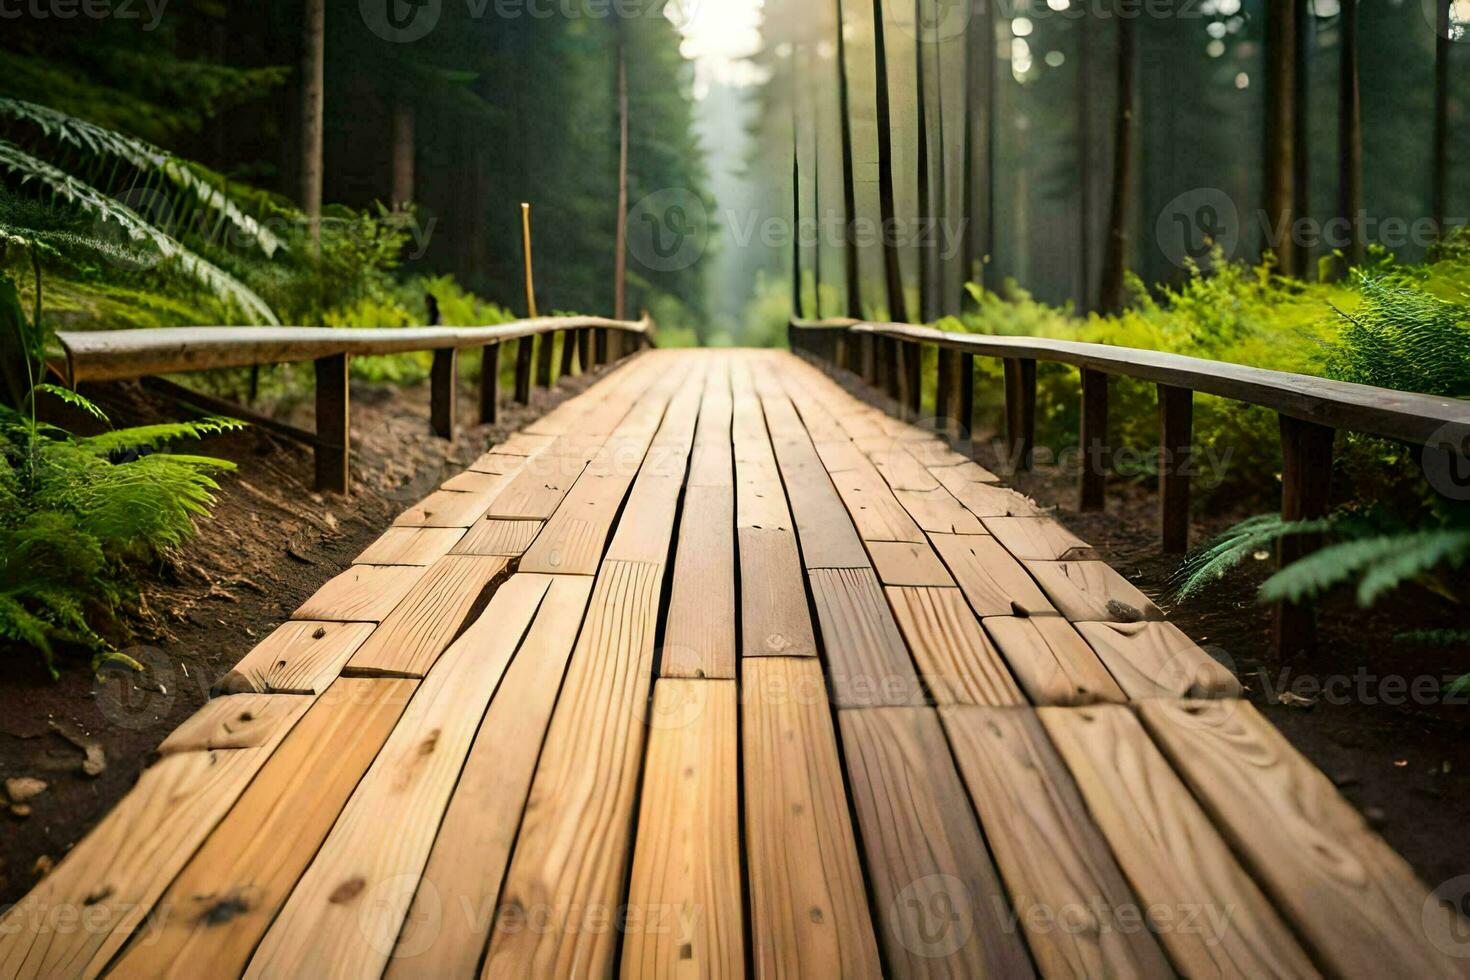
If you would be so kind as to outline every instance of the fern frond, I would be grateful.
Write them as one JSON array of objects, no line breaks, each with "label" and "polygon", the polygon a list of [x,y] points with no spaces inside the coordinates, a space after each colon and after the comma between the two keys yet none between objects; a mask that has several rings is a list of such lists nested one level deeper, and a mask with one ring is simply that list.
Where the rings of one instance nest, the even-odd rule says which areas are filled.
[{"label": "fern frond", "polygon": [[88,399],[76,392],[64,387],[49,383],[42,383],[34,386],[33,393],[47,393],[76,408],[81,409],[104,423],[110,421],[102,409]]},{"label": "fern frond", "polygon": [[1183,601],[1199,594],[1256,553],[1271,547],[1283,538],[1294,535],[1324,533],[1332,527],[1331,519],[1288,522],[1273,513],[1250,518],[1236,525],[1187,558],[1173,577],[1173,595],[1177,601]]},{"label": "fern frond", "polygon": [[[199,439],[227,432],[243,430],[247,425],[237,420],[223,417],[209,417],[201,420],[151,425],[118,430],[76,440],[77,444],[99,455],[126,449],[156,448],[171,442],[187,439]],[[220,460],[211,460],[222,469],[232,468],[233,464]]]},{"label": "fern frond", "polygon": [[1281,570],[1261,586],[1260,597],[1263,602],[1297,602],[1316,597],[1339,585],[1361,576],[1356,597],[1365,609],[1387,592],[1445,565],[1457,568],[1470,558],[1470,531],[1431,530],[1402,535],[1383,535],[1338,543],[1322,549]]}]

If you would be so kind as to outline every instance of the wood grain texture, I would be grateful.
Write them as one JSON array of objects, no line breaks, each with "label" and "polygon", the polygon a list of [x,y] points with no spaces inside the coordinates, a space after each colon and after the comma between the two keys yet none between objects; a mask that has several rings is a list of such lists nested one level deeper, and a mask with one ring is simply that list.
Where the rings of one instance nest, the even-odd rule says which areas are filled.
[{"label": "wood grain texture", "polygon": [[426,528],[392,527],[355,560],[354,564],[389,566],[399,565],[416,566],[428,566],[450,552],[464,535],[464,530],[456,528]]},{"label": "wood grain texture", "polygon": [[1146,903],[1163,944],[1177,970],[1184,976],[1255,977],[1316,977],[1317,971],[1274,909],[1248,875],[1131,712],[1120,705],[1091,708],[1041,710],[1038,715],[1074,777],[1090,811],[1142,902]]},{"label": "wood grain texture", "polygon": [[[663,566],[608,561],[599,575],[587,615],[542,752],[510,868],[505,881],[482,975],[502,977],[564,975],[573,971],[605,976],[613,969],[617,935],[611,928],[597,929],[596,922],[609,922],[622,896],[630,848],[634,805],[646,733],[646,705],[649,696]],[[527,928],[526,915],[536,915],[537,928]]]},{"label": "wood grain texture", "polygon": [[841,473],[866,467],[870,462],[843,433],[841,440],[815,441],[815,448],[828,473]]},{"label": "wood grain texture", "polygon": [[1009,902],[970,807],[937,716],[932,709],[890,708],[839,712],[842,741],[888,967],[893,975],[909,977],[1019,977],[1035,975],[1026,949],[1009,920]]},{"label": "wood grain texture", "polygon": [[300,621],[360,622],[376,623],[385,619],[411,590],[428,569],[423,567],[379,566],[356,565],[332,579],[294,613],[292,619]]},{"label": "wood grain texture", "polygon": [[742,703],[742,764],[745,795],[745,834],[750,892],[750,937],[754,972],[759,977],[792,976],[879,977],[880,965],[820,665],[812,659],[772,658],[746,661]]},{"label": "wood grain texture", "polygon": [[264,693],[308,695],[322,693],[340,673],[347,661],[373,631],[372,623],[292,622],[279,627],[231,670],[215,687],[223,694]]},{"label": "wood grain texture", "polygon": [[1045,976],[1173,977],[1173,971],[1143,921],[1143,910],[1127,884],[1068,773],[1031,709],[959,707],[939,709],[970,795],[1003,876],[1039,972]]},{"label": "wood grain texture", "polygon": [[895,497],[923,531],[931,533],[958,534],[986,534],[986,529],[972,513],[966,509],[945,489],[939,488],[928,492],[894,490]]},{"label": "wood grain texture", "polygon": [[431,976],[474,977],[491,932],[496,901],[509,861],[551,715],[590,597],[594,581],[587,577],[553,576],[536,616],[498,688],[468,754],[385,976],[392,978]]},{"label": "wood grain texture", "polygon": [[257,748],[177,753],[144,770],[134,788],[29,894],[0,917],[0,976],[27,980],[64,976],[97,977],[153,907],[173,879],[234,804],[273,753],[278,741]]},{"label": "wood grain texture", "polygon": [[1326,778],[1247,702],[1239,701],[1174,701],[1158,699],[1140,703],[1139,714],[1151,735],[1245,865],[1329,973],[1346,977],[1382,976],[1386,963],[1400,976],[1467,976],[1470,962],[1444,955],[1430,940],[1464,935],[1466,925],[1446,904],[1434,900],[1406,862],[1378,836]]},{"label": "wood grain texture", "polygon": [[1000,482],[998,478],[967,458],[963,453],[955,451],[944,439],[933,438],[908,443],[906,447],[909,453],[922,465],[930,469],[950,469],[960,467],[972,467],[970,478],[971,482]]},{"label": "wood grain texture", "polygon": [[628,904],[628,925],[623,939],[622,974],[630,977],[691,976],[744,978],[744,912],[740,849],[737,691],[735,681],[699,681],[663,679],[655,687]]},{"label": "wood grain texture", "polygon": [[984,619],[984,626],[1033,703],[1039,706],[1079,706],[1100,703],[1121,703],[1127,700],[1127,695],[1075,628],[1066,620],[1056,616],[1021,617],[1005,616]]},{"label": "wood grain texture", "polygon": [[496,519],[486,519],[478,522],[469,529],[453,549],[453,554],[516,558],[524,554],[542,530],[544,522],[532,520],[528,521],[516,521]]},{"label": "wood grain texture", "polygon": [[816,657],[817,653],[801,560],[794,535],[789,531],[739,528],[738,538],[741,581],[742,653],[743,657],[776,656],[801,656]]},{"label": "wood grain texture", "polygon": [[1135,700],[1161,697],[1190,699],[1235,698],[1242,696],[1242,688],[1234,674],[1191,641],[1181,630],[1170,623],[1102,623],[1079,624],[1077,628],[1129,697]]},{"label": "wood grain texture", "polygon": [[971,460],[951,466],[938,466],[930,464],[931,471],[943,486],[949,486],[951,481],[975,483],[997,484],[1001,482],[1000,477]]},{"label": "wood grain texture", "polygon": [[941,489],[939,481],[906,450],[907,443],[895,443],[879,451],[871,452],[868,457],[893,491],[928,492]]},{"label": "wood grain texture", "polygon": [[468,493],[445,490],[435,491],[414,507],[405,512],[394,521],[395,526],[408,527],[468,528],[483,516],[501,491],[497,486],[496,490]]},{"label": "wood grain texture", "polygon": [[423,677],[460,632],[488,589],[508,569],[506,558],[450,555],[431,566],[406,597],[359,648],[348,662],[345,670],[354,674],[408,677]]},{"label": "wood grain texture", "polygon": [[886,595],[935,703],[943,705],[1022,706],[1026,701],[1000,654],[985,634],[958,588],[889,588]]},{"label": "wood grain texture", "polygon": [[900,504],[874,467],[832,474],[832,479],[863,541],[867,543],[878,542],[905,542],[921,544],[925,541],[923,532]]},{"label": "wood grain texture", "polygon": [[1131,623],[1163,620],[1163,614],[1153,602],[1106,563],[1097,561],[1075,562],[1027,562],[1026,567],[1063,615],[1074,623],[1097,622]]},{"label": "wood grain texture", "polygon": [[533,459],[495,498],[488,510],[482,512],[483,516],[502,519],[547,521],[552,517],[570,489],[585,469],[590,454],[564,456],[549,452]]},{"label": "wood grain texture", "polygon": [[478,458],[468,469],[474,472],[495,475],[517,474],[525,466],[527,461],[525,457],[504,454],[493,451]]},{"label": "wood grain texture", "polygon": [[817,569],[809,574],[836,708],[921,706],[929,702],[877,577],[870,568],[858,569]]},{"label": "wood grain texture", "polygon": [[135,936],[108,975],[121,978],[240,976],[252,953],[411,699],[417,682],[404,680],[340,678],[315,703],[159,900],[151,924]]},{"label": "wood grain texture", "polygon": [[868,548],[879,578],[885,585],[903,587],[953,587],[956,581],[928,543],[870,542]]},{"label": "wood grain texture", "polygon": [[157,749],[159,755],[166,756],[184,752],[202,752],[211,750],[256,748],[279,742],[285,731],[294,726],[311,705],[311,698],[297,695],[245,693],[218,697],[209,701],[166,738]]},{"label": "wood grain texture", "polygon": [[1031,500],[1013,490],[989,483],[975,482],[968,478],[969,474],[953,468],[943,468],[932,471],[944,488],[977,517],[983,519],[1006,517],[1042,517],[1041,509]]},{"label": "wood grain texture", "polygon": [[735,679],[736,675],[736,568],[733,487],[690,487],[686,492],[660,668],[663,677]]},{"label": "wood grain texture", "polygon": [[[514,472],[507,474],[490,474],[471,469],[450,478],[441,485],[440,489],[449,492],[471,493],[491,496],[510,483]],[[526,460],[517,458],[523,467]]]},{"label": "wood grain texture", "polygon": [[1007,615],[1047,615],[1056,611],[1023,566],[990,536],[933,535],[931,541],[978,616],[985,617]]},{"label": "wood grain texture", "polygon": [[548,434],[535,434],[524,432],[519,432],[513,434],[504,441],[493,448],[494,453],[510,456],[530,457],[538,455],[552,445],[555,441],[555,436]]},{"label": "wood grain texture", "polygon": [[867,567],[868,560],[857,531],[820,458],[785,395],[779,391],[762,395],[769,416],[785,420],[782,433],[772,441],[800,540],[803,560],[807,569]]},{"label": "wood grain texture", "polygon": [[989,518],[984,521],[984,527],[1015,557],[1024,561],[1062,561],[1095,559],[1097,555],[1089,545],[1053,518]]},{"label": "wood grain texture", "polygon": [[385,969],[462,766],[492,696],[550,584],[548,577],[521,575],[506,582],[483,617],[446,654],[418,691],[254,954],[244,976],[378,976]]}]

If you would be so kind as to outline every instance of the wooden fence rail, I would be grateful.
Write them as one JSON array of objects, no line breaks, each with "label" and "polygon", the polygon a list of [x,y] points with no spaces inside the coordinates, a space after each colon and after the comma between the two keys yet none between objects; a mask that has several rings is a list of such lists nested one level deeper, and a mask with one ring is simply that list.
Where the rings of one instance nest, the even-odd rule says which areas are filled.
[{"label": "wooden fence rail", "polygon": [[[483,350],[479,406],[481,423],[497,421],[502,344],[517,344],[515,399],[528,405],[534,382],[546,387],[552,383],[552,351],[556,334],[564,335],[561,374],[570,372],[575,350],[582,370],[611,363],[654,342],[655,326],[649,317],[637,322],[588,317],[526,319],[489,327],[422,327],[391,329],[278,327],[198,327],[56,333],[61,355],[51,360],[52,369],[72,388],[81,383],[141,379],[168,374],[313,361],[316,375],[316,432],[307,436],[315,449],[317,489],[347,494],[350,486],[349,369],[352,356],[377,356],[424,351],[434,352],[431,374],[431,426],[438,436],[452,440],[456,425],[458,354],[467,347]],[[189,396],[216,409],[219,403],[207,396]],[[533,351],[538,342],[544,353],[538,360]],[[533,366],[539,360],[542,369],[533,378]]]},{"label": "wooden fence rail", "polygon": [[[1463,455],[1470,439],[1470,403],[1161,352],[1044,338],[963,334],[905,325],[833,320],[790,324],[791,348],[857,374],[884,391],[912,418],[921,415],[921,348],[931,345],[939,350],[934,417],[947,434],[967,439],[973,422],[975,356],[986,356],[1004,361],[1007,454],[1014,469],[1029,469],[1034,452],[1038,361],[1068,364],[1080,369],[1082,383],[1080,509],[1101,510],[1111,453],[1107,436],[1109,381],[1114,375],[1155,383],[1159,394],[1160,434],[1160,522],[1165,553],[1184,553],[1188,545],[1194,392],[1212,395],[1277,411],[1281,425],[1283,517],[1292,521],[1322,516],[1329,511],[1334,437],[1339,430],[1386,438],[1418,448],[1427,458],[1433,454]],[[1287,652],[1312,645],[1315,621],[1310,607],[1286,606],[1276,612],[1276,643]],[[1283,563],[1301,556],[1313,543],[1287,539],[1280,550]]]}]

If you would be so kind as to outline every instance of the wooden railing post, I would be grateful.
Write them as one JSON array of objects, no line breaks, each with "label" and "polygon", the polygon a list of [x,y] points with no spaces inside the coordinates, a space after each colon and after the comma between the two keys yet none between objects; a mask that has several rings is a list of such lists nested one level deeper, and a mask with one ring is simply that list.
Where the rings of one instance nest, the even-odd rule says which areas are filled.
[{"label": "wooden railing post", "polygon": [[547,388],[551,386],[553,378],[554,336],[553,332],[542,332],[537,339],[537,358],[536,383],[538,387]]},{"label": "wooden railing post", "polygon": [[954,382],[956,355],[954,351],[941,346],[937,348],[936,384],[933,416],[942,428],[941,434],[947,437],[952,437],[958,427],[957,408],[954,402],[957,391]]},{"label": "wooden railing post", "polygon": [[859,340],[860,372],[864,380],[868,385],[877,386],[878,380],[874,338],[868,334],[863,334]]},{"label": "wooden railing post", "polygon": [[1080,484],[1080,512],[1093,512],[1105,509],[1106,480],[1110,467],[1110,452],[1108,440],[1109,376],[1099,371],[1083,368],[1081,372],[1082,390]]},{"label": "wooden railing post", "polygon": [[[1335,431],[1331,428],[1281,415],[1280,420],[1283,458],[1282,519],[1288,521],[1311,520],[1325,516],[1329,510]],[[1276,609],[1274,638],[1278,652],[1287,656],[1311,650],[1315,644],[1316,632],[1315,611],[1311,605],[1283,603]],[[1277,550],[1280,564],[1283,568],[1318,549],[1321,542],[1320,535],[1294,535],[1281,540]]]},{"label": "wooden railing post", "polygon": [[609,336],[610,330],[606,328],[594,328],[595,363],[601,366],[609,364]]},{"label": "wooden railing post", "polygon": [[972,446],[974,418],[975,374],[975,363],[974,355],[966,353],[960,356],[958,371],[958,414],[959,430],[957,438],[968,447]]},{"label": "wooden railing post", "polygon": [[348,354],[337,354],[315,360],[316,407],[315,485],[318,491],[345,494],[350,493],[350,387],[349,380],[350,360]]},{"label": "wooden railing post", "polygon": [[454,439],[457,417],[457,391],[458,351],[452,348],[434,351],[431,373],[431,427],[436,436],[450,441]]},{"label": "wooden railing post", "polygon": [[524,406],[530,402],[533,362],[534,336],[526,336],[517,339],[517,352],[515,374],[515,400]]},{"label": "wooden railing post", "polygon": [[592,328],[584,328],[576,331],[576,339],[579,367],[580,373],[585,374],[592,370],[591,356]]},{"label": "wooden railing post", "polygon": [[498,342],[483,346],[480,385],[480,424],[495,424],[498,420],[498,406],[500,371],[500,358],[501,346]]},{"label": "wooden railing post", "polygon": [[1168,554],[1182,554],[1188,551],[1189,543],[1192,454],[1193,390],[1160,384],[1158,390],[1161,438],[1159,469],[1160,477],[1160,512],[1163,553]]},{"label": "wooden railing post", "polygon": [[833,353],[834,366],[841,370],[850,371],[851,367],[850,346],[846,334],[834,332]]},{"label": "wooden railing post", "polygon": [[572,376],[573,371],[574,358],[576,351],[576,331],[560,331],[563,344],[558,375],[559,379]]},{"label": "wooden railing post", "polygon": [[912,420],[922,416],[922,373],[923,347],[918,343],[906,343],[907,355],[906,360],[908,401],[906,406]]},{"label": "wooden railing post", "polygon": [[1007,447],[1010,466],[1017,472],[1030,471],[1035,444],[1036,364],[1034,359],[1005,358],[1004,362],[1007,422]]}]

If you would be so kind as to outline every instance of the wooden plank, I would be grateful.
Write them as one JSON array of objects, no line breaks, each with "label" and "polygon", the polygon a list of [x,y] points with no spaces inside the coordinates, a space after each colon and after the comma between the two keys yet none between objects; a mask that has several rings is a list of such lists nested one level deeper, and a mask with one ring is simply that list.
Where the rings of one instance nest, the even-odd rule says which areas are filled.
[{"label": "wooden plank", "polygon": [[663,677],[736,679],[736,630],[734,492],[732,487],[692,486],[686,492],[660,668]]},{"label": "wooden plank", "polygon": [[557,437],[540,433],[516,432],[492,449],[493,453],[510,456],[533,457],[545,451],[555,443]]},{"label": "wooden plank", "polygon": [[893,495],[923,531],[930,533],[959,534],[985,534],[986,530],[979,520],[945,489],[940,488],[927,492],[895,490]]},{"label": "wooden plank", "polygon": [[1044,615],[1056,612],[1022,565],[1018,562],[993,538],[986,536],[933,535],[933,544],[977,615],[981,617],[1008,615]]},{"label": "wooden plank", "polygon": [[426,976],[475,977],[491,931],[495,903],[507,868],[551,715],[592,592],[592,580],[584,576],[553,577],[524,641],[497,689],[467,757],[385,975],[391,978]]},{"label": "wooden plank", "polygon": [[1078,624],[1077,628],[1129,697],[1135,700],[1163,697],[1192,699],[1237,698],[1242,696],[1241,684],[1230,671],[1198,647],[1180,630],[1171,624],[1161,622],[1129,624],[1099,623]]},{"label": "wooden plank", "polygon": [[1035,975],[1028,954],[1009,918],[1009,902],[968,802],[935,711],[931,709],[891,708],[838,713],[851,786],[888,967],[896,977],[1019,977]]},{"label": "wooden plank", "polygon": [[1148,908],[1159,937],[1177,970],[1184,976],[1255,977],[1316,977],[1317,971],[1269,902],[1243,868],[1129,709],[1118,705],[1091,708],[1042,710],[1038,714],[1129,881]]},{"label": "wooden plank", "polygon": [[1069,775],[1031,709],[952,707],[939,710],[970,796],[1009,891],[1018,922],[1024,930],[1038,970],[1043,976],[1105,976],[1170,977],[1174,975],[1146,924],[1142,909],[1124,878]]},{"label": "wooden plank", "polygon": [[896,619],[935,702],[942,705],[1020,706],[1027,703],[999,653],[984,632],[958,588],[887,588],[886,593]]},{"label": "wooden plank", "polygon": [[971,460],[952,466],[930,466],[931,472],[946,488],[952,482],[982,483],[995,484],[1002,482],[1000,477]]},{"label": "wooden plank", "polygon": [[[453,477],[441,485],[441,490],[463,493],[470,493],[486,495],[493,494],[508,485],[511,479],[511,474],[493,474],[470,469]],[[512,457],[516,459],[524,459],[520,457]]]},{"label": "wooden plank", "polygon": [[1072,624],[1057,616],[1020,617],[1003,616],[984,619],[984,626],[1033,703],[1042,706],[1082,706],[1101,702],[1121,703],[1127,700],[1126,694]]},{"label": "wooden plank", "polygon": [[857,569],[818,569],[809,573],[836,708],[923,706],[928,699],[875,573],[869,568]]},{"label": "wooden plank", "polygon": [[374,630],[371,623],[292,622],[279,627],[231,670],[215,687],[224,694],[265,693],[305,695],[320,694],[335,680],[348,660]]},{"label": "wooden plank", "polygon": [[[576,972],[606,976],[613,967],[618,933],[608,923],[621,897],[629,857],[634,806],[642,757],[662,578],[662,565],[609,561],[599,573],[587,617],[549,730],[503,890],[482,976],[518,977]],[[536,914],[535,928],[527,928],[526,914]]]},{"label": "wooden plank", "polygon": [[275,741],[257,748],[175,753],[143,771],[133,790],[28,894],[0,918],[0,976],[22,980],[67,976],[97,977],[153,907],[166,888],[240,796],[289,731],[282,726]]},{"label": "wooden plank", "polygon": [[505,558],[451,555],[431,566],[414,588],[349,660],[345,670],[356,675],[424,677],[465,626],[487,590],[507,570],[508,562]]},{"label": "wooden plank", "polygon": [[408,527],[468,528],[482,517],[501,491],[500,486],[493,490],[470,493],[442,490],[433,492],[421,502],[398,517],[394,522],[395,526]]},{"label": "wooden plank", "polygon": [[820,665],[815,659],[768,658],[746,661],[742,697],[742,766],[745,795],[745,834],[750,892],[750,938],[754,972],[758,976],[826,976],[879,977],[881,970]]},{"label": "wooden plank", "polygon": [[795,537],[790,531],[739,528],[738,535],[741,582],[742,656],[747,657],[774,656],[817,656],[808,603],[805,583]]},{"label": "wooden plank", "polygon": [[880,580],[887,586],[937,587],[954,587],[955,581],[928,543],[919,544],[888,542],[870,542],[868,548]]},{"label": "wooden plank", "polygon": [[540,521],[517,521],[488,518],[478,522],[469,529],[453,550],[452,554],[493,556],[516,558],[521,556],[541,532],[544,523]]},{"label": "wooden plank", "polygon": [[428,566],[450,552],[464,535],[463,530],[456,528],[391,527],[379,539],[355,560],[354,564],[389,566],[393,565]]},{"label": "wooden plank", "polygon": [[1011,489],[987,483],[968,480],[958,467],[931,471],[947,490],[978,518],[985,519],[1003,517],[1042,517],[1042,511],[1034,502]]},{"label": "wooden plank", "polygon": [[800,424],[784,395],[771,395],[771,403],[782,406],[796,428],[796,434],[775,440],[774,447],[800,541],[803,561],[807,569],[868,567],[869,562],[861,541],[849,515],[809,437],[800,428]]},{"label": "wooden plank", "polygon": [[294,695],[245,693],[218,697],[209,701],[168,736],[156,750],[161,757],[184,752],[203,752],[212,750],[257,748],[279,742],[285,731],[291,729],[310,706],[310,698]]},{"label": "wooden plank", "polygon": [[865,468],[870,462],[847,437],[844,432],[840,440],[816,441],[814,447],[828,472],[839,473]]},{"label": "wooden plank", "polygon": [[1164,615],[1151,600],[1107,564],[1099,561],[1071,561],[1067,562],[1027,562],[1026,567],[1063,615],[1074,623],[1091,622],[1135,623],[1142,621],[1162,621]]},{"label": "wooden plank", "polygon": [[534,458],[496,498],[484,516],[497,519],[536,520],[546,521],[552,517],[570,489],[585,469],[590,456],[564,456],[548,453]]},{"label": "wooden plank", "polygon": [[745,977],[742,881],[739,816],[738,713],[735,681],[663,680],[656,683],[628,905],[628,922],[623,942],[622,975],[631,977],[684,975],[735,978]]},{"label": "wooden plank", "polygon": [[903,442],[888,445],[884,451],[869,453],[871,461],[893,491],[929,492],[941,488],[936,478],[907,451]]},{"label": "wooden plank", "polygon": [[245,976],[378,976],[387,964],[459,773],[492,695],[551,583],[546,576],[520,576],[506,582],[483,617],[450,649],[418,691],[254,954]]},{"label": "wooden plank", "polygon": [[923,543],[925,539],[922,531],[899,503],[876,469],[871,468],[832,474],[832,479],[863,541],[869,543],[877,541]]},{"label": "wooden plank", "polygon": [[509,455],[493,451],[480,457],[469,467],[469,471],[493,475],[501,475],[518,473],[527,464],[527,458],[522,456]]},{"label": "wooden plank", "polygon": [[1406,863],[1378,836],[1326,778],[1247,702],[1241,701],[1172,701],[1160,699],[1142,702],[1138,710],[1147,729],[1245,865],[1330,974],[1351,978],[1382,976],[1387,963],[1395,974],[1406,976],[1467,976],[1470,965],[1432,946],[1432,937],[1464,936],[1465,923],[1447,903],[1435,900]]},{"label": "wooden plank", "polygon": [[[963,454],[952,449],[947,441],[940,439],[923,439],[925,440],[906,443],[905,448],[908,453],[923,466],[931,470],[961,467],[966,467],[972,482],[999,482],[999,478],[990,474]],[[992,479],[976,478],[988,474]]]},{"label": "wooden plank", "polygon": [[338,622],[381,622],[413,588],[427,568],[356,565],[331,580],[293,614],[293,619]]},{"label": "wooden plank", "polygon": [[108,976],[124,978],[240,976],[255,948],[326,836],[411,698],[417,683],[405,680],[344,678],[337,681],[311,708],[162,896],[150,924],[135,935]]},{"label": "wooden plank", "polygon": [[1052,561],[1095,560],[1098,556],[1089,544],[1074,534],[1059,522],[1051,518],[988,518],[983,523],[986,530],[1015,557],[1023,561]]}]

